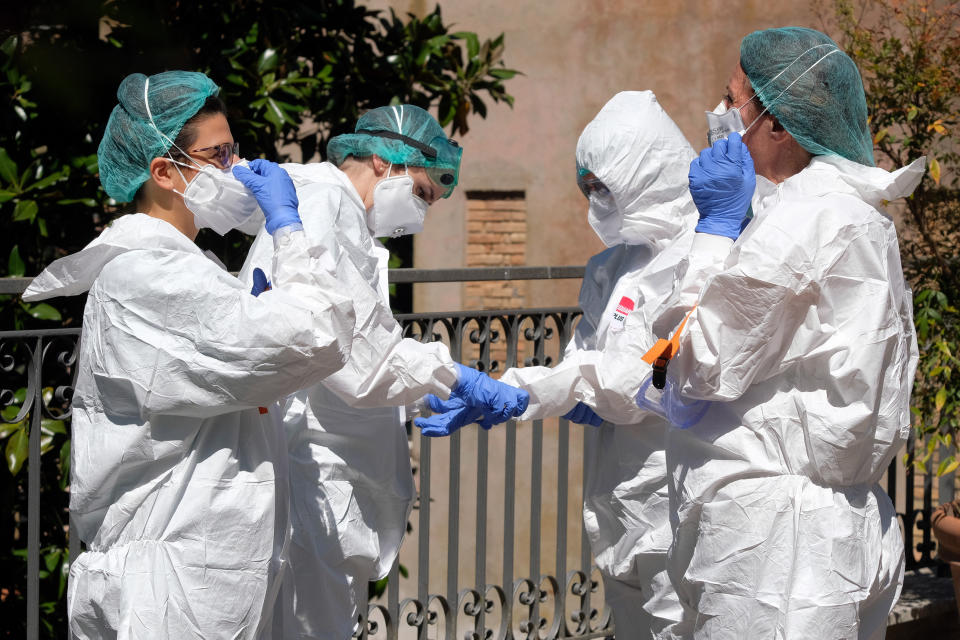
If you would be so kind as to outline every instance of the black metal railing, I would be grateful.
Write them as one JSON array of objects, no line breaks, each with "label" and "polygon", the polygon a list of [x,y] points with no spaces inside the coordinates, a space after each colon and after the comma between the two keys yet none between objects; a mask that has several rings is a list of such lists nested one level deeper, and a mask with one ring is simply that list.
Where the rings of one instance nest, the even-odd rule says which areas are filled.
[{"label": "black metal railing", "polygon": [[[578,512],[594,431],[559,421],[509,422],[488,432],[473,426],[440,440],[421,438],[417,429],[411,429],[411,444],[417,476],[419,497],[399,561],[393,565],[384,595],[370,603],[355,636],[361,638],[474,638],[478,640],[524,638],[588,638],[613,636],[614,630]],[[42,456],[45,420],[68,422],[80,329],[0,332],[0,403],[5,410],[2,424],[29,424],[26,504],[26,638],[40,638],[41,586],[41,519],[47,511],[65,512],[62,497],[42,493],[44,466],[55,462]],[[474,311],[397,315],[406,335],[423,341],[445,341],[455,359],[494,373],[513,366],[550,365],[560,360],[581,312],[575,307]],[[930,525],[933,489],[933,472],[923,474],[921,506],[916,505],[912,438],[905,461],[898,455],[887,473],[887,490],[900,508],[908,569],[934,564]],[[457,280],[438,273],[420,273],[406,282],[582,277],[582,267],[564,271],[513,268],[458,272]],[[69,538],[70,559],[80,551],[79,539]],[[400,281],[414,274],[401,269],[390,280]]]}]

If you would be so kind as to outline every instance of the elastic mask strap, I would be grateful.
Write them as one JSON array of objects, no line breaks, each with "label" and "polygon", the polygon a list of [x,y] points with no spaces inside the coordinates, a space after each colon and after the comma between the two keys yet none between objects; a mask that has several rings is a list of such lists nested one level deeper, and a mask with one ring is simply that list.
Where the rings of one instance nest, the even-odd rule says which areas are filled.
[{"label": "elastic mask strap", "polygon": [[[149,122],[161,139],[169,143],[170,146],[176,148],[182,155],[193,163],[202,170],[202,166],[194,160],[184,151],[176,145],[176,143],[160,130],[156,125],[152,117],[152,113],[149,104],[149,96],[148,92],[149,82],[149,77],[145,79],[144,98],[144,103]],[[189,168],[194,168],[182,163],[180,163],[174,160],[168,149],[166,153],[170,160],[178,164],[180,164]],[[180,177],[183,177],[182,172]],[[184,177],[185,185],[186,181]]]},{"label": "elastic mask strap", "polygon": [[[833,51],[825,55],[810,67],[811,68],[817,64],[828,55],[838,50],[835,45],[827,43],[813,46],[800,54],[777,74],[767,82],[761,88],[755,95],[758,94],[782,75],[804,56],[815,49],[826,47],[833,47]],[[798,76],[798,80],[802,76],[807,72],[805,71]]]},{"label": "elastic mask strap", "polygon": [[[776,103],[779,98],[783,95],[797,82],[805,75],[829,56],[840,51],[837,47],[824,55],[800,74],[772,100],[769,101],[771,105]],[[769,111],[769,106],[765,106],[760,114],[746,127],[741,135],[745,135],[760,118]],[[787,68],[808,52],[821,46],[833,46],[831,45],[819,45],[806,51],[767,83],[765,83],[764,88],[785,72]],[[739,107],[734,107],[739,113],[741,108],[755,98],[759,97],[759,92],[756,92],[749,100]]]}]

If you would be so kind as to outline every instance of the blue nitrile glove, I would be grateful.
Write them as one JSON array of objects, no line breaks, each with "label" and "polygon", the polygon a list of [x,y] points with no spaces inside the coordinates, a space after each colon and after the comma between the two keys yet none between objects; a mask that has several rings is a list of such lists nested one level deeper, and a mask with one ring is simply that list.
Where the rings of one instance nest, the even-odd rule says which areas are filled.
[{"label": "blue nitrile glove", "polygon": [[713,146],[703,150],[698,157],[691,162],[689,176],[690,192],[701,216],[695,231],[728,237],[734,240],[738,237],[756,187],[756,177],[753,161],[739,134],[733,132],[728,138],[716,141]]},{"label": "blue nitrile glove", "polygon": [[462,427],[477,421],[485,429],[489,429],[494,423],[485,418],[481,409],[469,406],[460,399],[453,399],[444,401],[432,394],[428,394],[426,398],[428,406],[435,413],[427,418],[416,418],[414,422],[424,436],[433,437],[448,436]]},{"label": "blue nitrile glove", "polygon": [[493,424],[498,424],[522,414],[527,408],[529,401],[529,394],[525,391],[492,379],[484,373],[457,363],[459,372],[458,381],[451,392],[451,399],[458,398],[463,400],[466,405],[480,409]]},{"label": "blue nitrile glove", "polygon": [[265,275],[264,271],[259,268],[254,268],[253,273],[253,285],[251,290],[251,294],[256,297],[265,291],[270,290],[271,286]]},{"label": "blue nitrile glove", "polygon": [[233,167],[233,175],[253,193],[266,218],[266,229],[271,235],[281,228],[297,225],[302,229],[301,219],[298,212],[299,203],[294,185],[287,172],[276,163],[257,158],[249,163],[249,169],[240,165]]},{"label": "blue nitrile glove", "polygon": [[590,407],[582,402],[578,402],[572,409],[561,417],[577,424],[588,424],[595,427],[599,426],[603,423],[603,419],[598,416]]}]

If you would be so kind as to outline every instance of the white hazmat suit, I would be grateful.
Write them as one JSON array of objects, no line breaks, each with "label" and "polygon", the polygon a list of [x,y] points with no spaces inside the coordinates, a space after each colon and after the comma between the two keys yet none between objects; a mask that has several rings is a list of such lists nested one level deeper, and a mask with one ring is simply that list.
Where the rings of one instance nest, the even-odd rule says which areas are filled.
[{"label": "white hazmat suit", "polygon": [[140,213],[119,218],[83,250],[53,263],[29,285],[23,299],[34,300],[89,291],[84,317],[73,406],[71,509],[78,535],[88,546],[71,564],[68,597],[70,626],[75,638],[281,638],[282,617],[273,615],[275,601],[283,583],[289,532],[285,446],[279,414],[259,409],[340,369],[349,354],[355,318],[350,300],[338,292],[329,256],[307,247],[304,232],[280,233],[271,254],[275,289],[257,297],[169,223]]},{"label": "white hazmat suit", "polygon": [[756,215],[736,242],[699,233],[693,252],[713,253],[714,273],[703,281],[684,284],[684,307],[699,302],[668,371],[669,383],[686,398],[710,401],[705,417],[689,429],[670,429],[666,455],[675,487],[676,531],[667,567],[684,607],[684,619],[664,637],[727,639],[758,638],[883,638],[888,613],[900,594],[904,545],[892,502],[877,483],[906,438],[910,427],[909,397],[917,359],[910,290],[905,286],[894,223],[878,210],[882,202],[909,195],[923,176],[923,159],[894,173],[861,165],[836,156],[817,156],[799,173],[776,185],[760,177],[752,205]]},{"label": "white hazmat suit", "polygon": [[[282,407],[290,460],[292,543],[289,555],[297,593],[293,600],[298,638],[342,639],[351,636],[370,581],[386,576],[398,554],[415,494],[403,409],[429,392],[446,398],[457,381],[458,371],[446,345],[405,339],[390,310],[387,287],[387,250],[369,234],[363,201],[348,177],[332,163],[284,166],[297,186],[303,225],[310,243],[333,256],[340,289],[352,296],[357,318],[350,359],[340,372],[288,398]],[[240,277],[251,282],[253,268],[260,267],[272,279],[269,268],[270,236],[263,230],[254,242]]]},{"label": "white hazmat suit", "polygon": [[[577,146],[577,165],[600,179],[615,201],[615,211],[592,200],[588,219],[601,238],[611,247],[589,260],[579,298],[583,314],[562,361],[552,368],[531,367],[507,370],[500,380],[528,390],[531,402],[522,419],[535,419],[564,414],[580,400],[597,409],[599,416],[609,419],[596,432],[586,424],[588,477],[584,492],[584,523],[598,567],[602,572],[607,603],[613,608],[617,639],[650,638],[653,632],[680,618],[680,606],[665,574],[666,554],[672,539],[669,520],[665,439],[669,424],[662,416],[640,410],[632,400],[650,367],[631,359],[618,360],[615,368],[606,367],[633,337],[624,332],[626,319],[633,314],[645,318],[644,327],[663,315],[663,304],[674,296],[678,269],[684,269],[698,216],[687,187],[687,173],[695,152],[650,92],[621,92],[608,102],[583,132]],[[644,351],[654,343],[641,332],[637,334]]]}]

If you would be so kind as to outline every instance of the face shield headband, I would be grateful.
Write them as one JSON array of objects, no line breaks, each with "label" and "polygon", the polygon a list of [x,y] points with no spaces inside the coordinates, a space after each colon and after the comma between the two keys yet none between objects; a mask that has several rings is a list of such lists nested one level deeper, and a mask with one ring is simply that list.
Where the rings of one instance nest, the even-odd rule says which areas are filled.
[{"label": "face shield headband", "polygon": [[436,136],[429,145],[408,136],[389,130],[358,130],[354,133],[396,140],[420,151],[429,164],[424,169],[432,181],[443,190],[441,197],[446,198],[451,194],[458,183],[459,168],[463,149],[459,146],[457,142],[444,136]]}]

